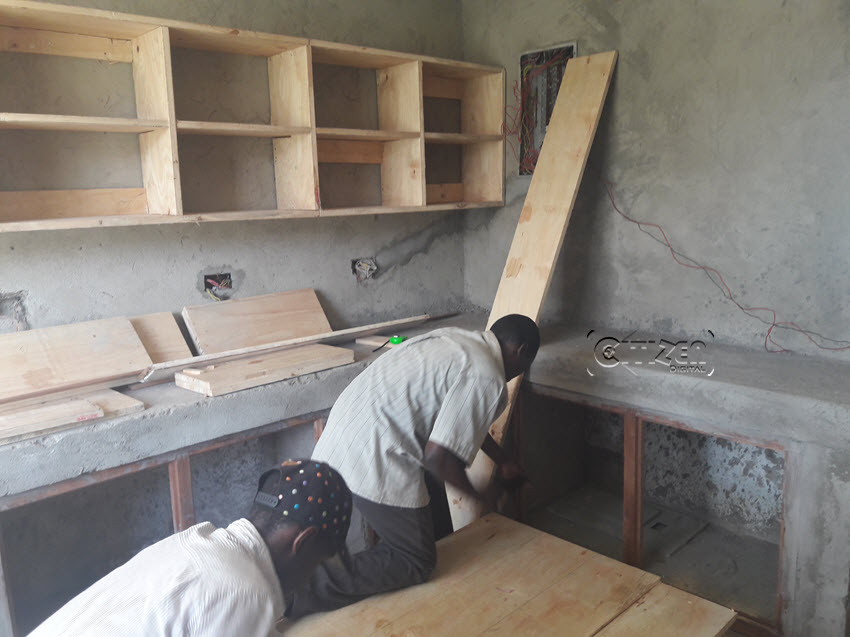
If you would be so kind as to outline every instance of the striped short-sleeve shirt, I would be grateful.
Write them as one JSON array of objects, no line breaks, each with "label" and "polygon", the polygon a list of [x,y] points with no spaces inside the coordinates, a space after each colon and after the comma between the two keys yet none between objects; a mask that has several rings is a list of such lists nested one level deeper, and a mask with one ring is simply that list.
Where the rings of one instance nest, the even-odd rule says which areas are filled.
[{"label": "striped short-sleeve shirt", "polygon": [[412,339],[380,356],[344,390],[330,412],[327,424],[312,456],[336,468],[356,495],[377,503],[410,508],[425,507],[429,500],[424,481],[424,451],[426,443],[431,441],[447,449],[467,464],[471,464],[491,424],[507,405],[505,373],[499,342],[493,333],[446,327]]}]

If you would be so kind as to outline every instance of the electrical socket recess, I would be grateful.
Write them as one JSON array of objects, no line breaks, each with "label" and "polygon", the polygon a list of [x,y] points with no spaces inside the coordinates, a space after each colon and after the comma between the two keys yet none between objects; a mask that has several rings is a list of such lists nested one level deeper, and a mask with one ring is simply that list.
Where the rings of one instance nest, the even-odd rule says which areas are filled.
[{"label": "electrical socket recess", "polygon": [[209,274],[204,274],[204,289],[207,295],[211,296],[219,300],[226,300],[232,291],[233,287],[232,277],[230,273],[211,273]]}]

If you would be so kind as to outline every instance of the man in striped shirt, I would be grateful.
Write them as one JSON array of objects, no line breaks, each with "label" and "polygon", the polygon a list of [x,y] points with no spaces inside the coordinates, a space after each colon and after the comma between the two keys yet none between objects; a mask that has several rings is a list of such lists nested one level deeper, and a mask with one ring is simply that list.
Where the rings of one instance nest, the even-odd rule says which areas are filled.
[{"label": "man in striped shirt", "polygon": [[319,562],[340,551],[345,561],[345,538],[351,515],[351,495],[342,477],[326,464],[310,460],[289,461],[263,474],[248,519],[239,519],[221,530],[206,521],[150,546],[74,598],[31,633],[30,637],[267,637],[278,634],[274,628],[284,611],[284,592],[301,586]]},{"label": "man in striped shirt", "polygon": [[504,480],[525,477],[518,464],[510,459],[487,431],[507,405],[506,382],[528,370],[539,348],[539,331],[533,319],[515,314],[498,319],[488,331],[469,331],[456,328],[439,329],[415,338],[381,355],[343,391],[333,408],[312,456],[339,468],[352,490],[354,504],[381,540],[373,548],[356,554],[347,565],[327,563],[318,567],[305,591],[296,593],[286,615],[294,619],[313,612],[341,607],[372,595],[426,581],[436,564],[435,538],[425,473],[474,497],[494,502],[495,493],[478,493],[470,483],[465,472],[480,448],[495,461]]}]

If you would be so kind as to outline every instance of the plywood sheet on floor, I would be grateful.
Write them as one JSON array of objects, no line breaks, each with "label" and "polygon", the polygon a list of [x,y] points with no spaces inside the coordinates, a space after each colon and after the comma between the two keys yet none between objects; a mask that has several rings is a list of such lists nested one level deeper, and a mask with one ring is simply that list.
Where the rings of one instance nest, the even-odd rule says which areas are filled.
[{"label": "plywood sheet on floor", "polygon": [[63,390],[69,390],[95,385],[124,384],[132,381],[152,364],[151,360],[130,321],[126,319],[107,319],[102,320],[0,335],[0,403],[36,397]]},{"label": "plywood sheet on floor", "polygon": [[205,305],[184,308],[183,315],[187,327],[200,354],[218,353],[300,337],[330,332],[331,328],[314,290],[299,290],[211,303]]},{"label": "plywood sheet on floor", "polygon": [[[436,637],[462,635],[565,635],[587,637],[599,634],[616,619],[632,613],[643,600],[651,600],[653,605],[686,617],[679,623],[702,630],[693,635],[720,635],[733,611],[715,612],[715,605],[686,594],[647,596],[660,585],[657,577],[492,513],[438,542],[438,566],[431,580],[425,584],[371,598],[334,612],[309,616],[285,628],[287,637],[307,637],[344,634],[382,636],[403,635]],[[663,625],[644,613],[645,623],[654,630],[631,634],[672,635]]]},{"label": "plywood sheet on floor", "polygon": [[210,396],[216,396],[292,378],[301,375],[324,370],[354,362],[354,353],[350,349],[319,344],[314,344],[265,355],[217,364],[203,369],[188,369],[174,375],[176,386]]}]

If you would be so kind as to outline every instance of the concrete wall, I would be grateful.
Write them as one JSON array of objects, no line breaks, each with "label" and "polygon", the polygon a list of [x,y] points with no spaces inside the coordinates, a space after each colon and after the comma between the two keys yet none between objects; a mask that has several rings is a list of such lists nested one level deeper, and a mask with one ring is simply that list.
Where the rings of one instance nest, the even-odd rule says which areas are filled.
[{"label": "concrete wall", "polygon": [[[652,334],[688,335],[712,328],[719,341],[761,348],[767,326],[739,311],[702,272],[678,267],[665,248],[614,212],[596,175],[613,180],[619,206],[635,218],[661,224],[676,247],[689,257],[718,268],[742,305],[776,307],[780,317],[836,338],[849,338],[850,305],[838,282],[850,271],[850,219],[845,178],[850,170],[850,125],[845,112],[850,93],[850,5],[842,0],[767,0],[706,2],[581,0],[532,0],[528,2],[462,0],[464,51],[467,60],[506,66],[509,99],[517,79],[520,53],[576,39],[580,56],[617,48],[620,59],[544,314],[548,318],[569,319],[589,329],[610,326],[641,329]],[[491,301],[529,181],[517,176],[517,161],[508,150],[508,206],[496,212],[471,212],[466,247],[466,297],[485,308]],[[822,353],[799,337],[779,332],[776,341],[804,352]]]},{"label": "concrete wall", "polygon": [[[427,312],[441,313],[464,306],[462,219],[458,214],[424,214],[335,219],[209,224],[198,226],[134,228],[3,234],[0,239],[0,314],[7,314],[17,292],[23,301],[12,317],[0,321],[2,332],[22,327],[41,327],[97,318],[170,310],[210,300],[203,293],[201,273],[232,272],[238,297],[311,286],[317,289],[334,328]],[[90,0],[68,4],[458,58],[462,50],[458,5],[453,0],[355,3],[330,1],[174,2],[167,0]],[[17,132],[0,132],[0,190],[141,186],[137,135]],[[133,117],[135,112],[130,65],[64,58],[0,54],[0,110]],[[273,166],[269,140],[180,137],[180,149],[186,210],[268,209],[274,205]],[[185,118],[251,122],[268,122],[267,70],[262,59],[176,49],[173,55],[178,115]],[[375,83],[331,72],[317,72],[317,112],[326,120],[345,116],[365,126],[375,107]],[[323,193],[328,200],[370,200],[379,190],[378,174],[366,173],[353,182],[349,170],[324,174]],[[351,259],[376,256],[380,270],[377,277],[359,286],[351,272]]]}]

